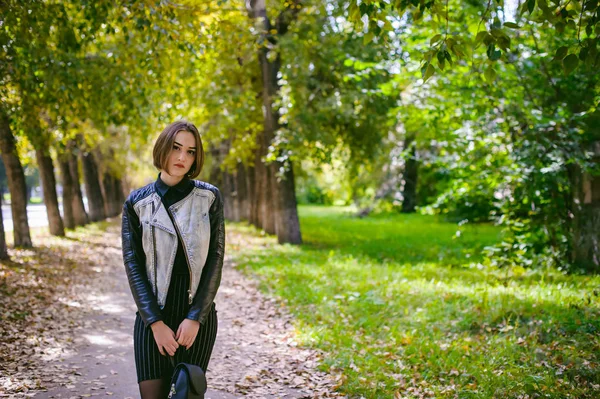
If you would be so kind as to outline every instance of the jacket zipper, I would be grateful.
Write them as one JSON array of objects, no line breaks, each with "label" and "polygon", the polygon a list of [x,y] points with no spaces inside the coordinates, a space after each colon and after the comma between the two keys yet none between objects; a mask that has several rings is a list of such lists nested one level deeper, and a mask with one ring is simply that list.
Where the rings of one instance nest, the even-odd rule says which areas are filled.
[{"label": "jacket zipper", "polygon": [[189,282],[188,296],[189,298],[189,304],[192,304],[193,300],[191,292],[192,277],[192,273],[191,268],[189,262],[189,258],[185,242],[182,237],[178,227],[177,226],[175,219],[170,210],[171,209],[167,209],[167,211],[170,215],[173,221],[173,224],[178,234],[178,236],[182,243],[182,246],[184,250],[186,261],[186,263],[188,267],[190,277]]},{"label": "jacket zipper", "polygon": [[[155,226],[151,225],[151,234],[153,242],[153,259],[154,275],[154,279],[155,295],[156,297],[158,292],[157,279],[157,269],[156,258],[157,260],[156,253],[156,240],[154,231],[154,227]],[[152,214],[154,214],[154,203],[152,203]]]}]

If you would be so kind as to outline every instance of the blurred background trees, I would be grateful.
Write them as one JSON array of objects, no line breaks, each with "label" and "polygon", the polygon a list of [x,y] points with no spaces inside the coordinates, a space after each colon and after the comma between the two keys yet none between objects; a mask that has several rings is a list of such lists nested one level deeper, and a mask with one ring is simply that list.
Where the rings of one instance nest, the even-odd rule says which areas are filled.
[{"label": "blurred background trees", "polygon": [[136,1],[114,2],[73,0],[66,2],[4,1],[1,5],[0,58],[0,146],[11,204],[15,246],[32,246],[28,227],[26,167],[37,167],[51,234],[64,235],[64,229],[117,215],[127,192],[156,178],[150,155],[154,137],[172,120],[183,117],[194,122],[201,130],[209,160],[201,178],[218,186],[226,197],[226,218],[247,221],[289,243],[302,242],[296,203],[355,204],[357,216],[377,212],[419,212],[439,214],[460,224],[494,222],[505,227],[502,242],[488,250],[491,265],[553,266],[566,270],[600,270],[599,86],[598,1],[545,2],[365,1]]}]

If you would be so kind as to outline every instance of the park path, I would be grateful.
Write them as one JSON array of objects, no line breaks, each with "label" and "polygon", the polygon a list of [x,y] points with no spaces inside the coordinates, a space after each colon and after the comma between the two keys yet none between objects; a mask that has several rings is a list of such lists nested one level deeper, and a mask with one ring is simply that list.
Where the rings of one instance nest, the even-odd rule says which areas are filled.
[{"label": "park path", "polygon": [[[211,399],[248,398],[315,398],[342,397],[332,391],[337,382],[333,377],[316,369],[322,356],[316,351],[299,348],[294,340],[294,331],[291,318],[279,302],[260,294],[255,281],[236,270],[226,256],[221,286],[216,299],[219,322],[217,339],[207,374],[209,389],[206,397]],[[96,277],[85,287],[87,291],[79,302],[80,306],[92,309],[79,324],[86,327],[76,334],[71,347],[60,357],[61,370],[69,374],[68,379],[43,392],[36,393],[35,398],[80,398],[93,397],[138,398],[133,350],[132,334],[136,308],[130,292],[123,266],[120,243],[120,226],[114,222],[91,247],[97,247],[99,261],[94,267]]]}]

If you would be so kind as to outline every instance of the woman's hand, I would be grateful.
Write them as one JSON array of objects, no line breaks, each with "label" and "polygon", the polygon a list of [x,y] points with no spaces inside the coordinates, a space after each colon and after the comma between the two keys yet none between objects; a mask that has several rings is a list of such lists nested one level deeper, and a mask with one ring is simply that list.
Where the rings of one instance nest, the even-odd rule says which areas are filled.
[{"label": "woman's hand", "polygon": [[198,321],[185,318],[179,326],[175,338],[180,345],[185,346],[187,351],[191,347],[195,340],[199,330],[200,324]]},{"label": "woman's hand", "polygon": [[177,349],[179,345],[176,340],[175,335],[171,329],[162,321],[158,321],[151,324],[151,328],[158,348],[161,355],[166,356],[165,351],[171,356],[174,356]]}]

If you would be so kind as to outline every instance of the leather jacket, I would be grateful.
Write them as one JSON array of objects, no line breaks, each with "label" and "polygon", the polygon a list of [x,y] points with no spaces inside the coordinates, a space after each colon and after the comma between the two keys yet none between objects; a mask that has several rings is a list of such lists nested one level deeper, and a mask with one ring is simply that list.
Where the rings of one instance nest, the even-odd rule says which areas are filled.
[{"label": "leather jacket", "polygon": [[[210,309],[220,284],[224,256],[225,236],[223,210],[223,201],[219,191],[215,186],[193,179],[194,187],[187,196],[166,209],[153,183],[133,191],[128,197],[123,206],[122,223],[122,246],[124,263],[131,290],[141,318],[146,326],[162,319],[161,311],[164,307],[170,283],[179,237],[181,238],[190,274],[190,283],[188,294],[190,308],[186,317],[203,323]],[[170,212],[175,223],[169,217]]]}]

